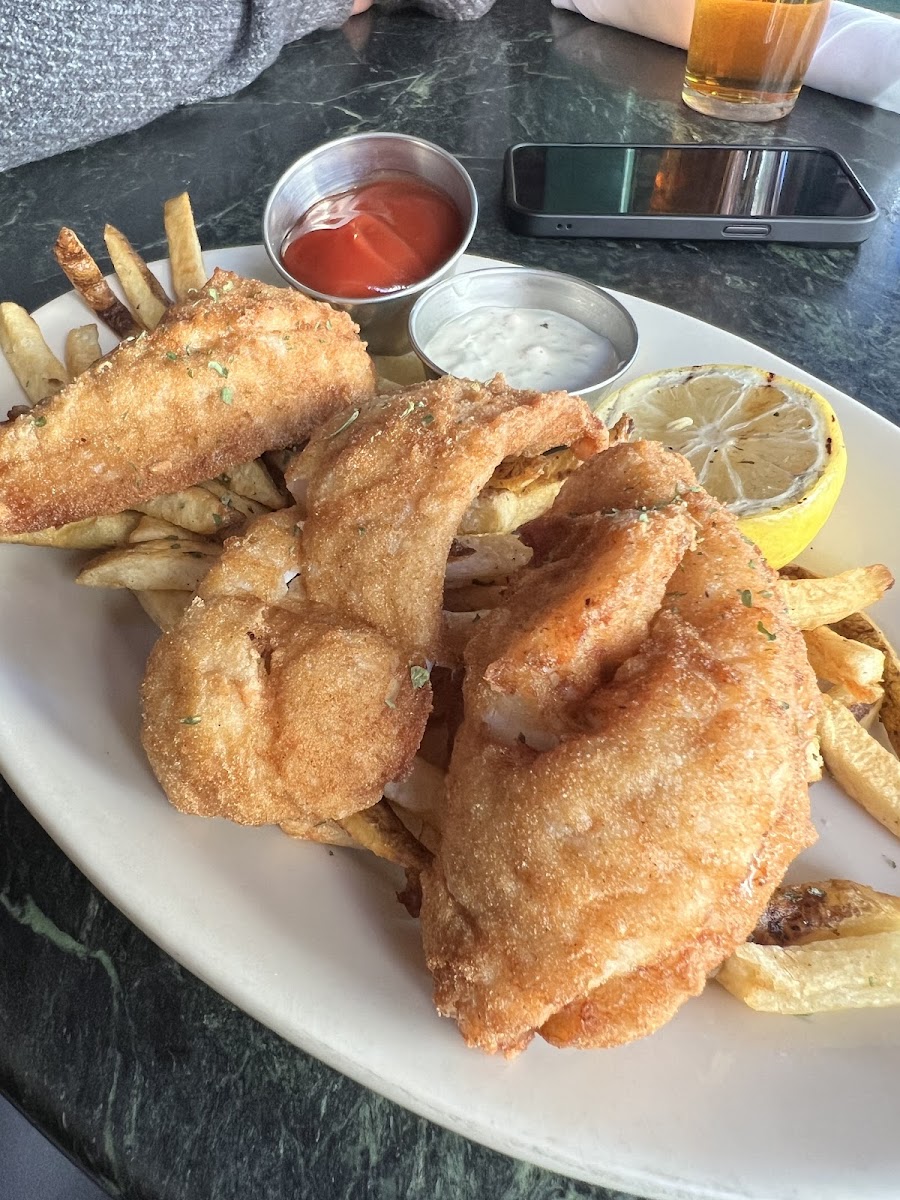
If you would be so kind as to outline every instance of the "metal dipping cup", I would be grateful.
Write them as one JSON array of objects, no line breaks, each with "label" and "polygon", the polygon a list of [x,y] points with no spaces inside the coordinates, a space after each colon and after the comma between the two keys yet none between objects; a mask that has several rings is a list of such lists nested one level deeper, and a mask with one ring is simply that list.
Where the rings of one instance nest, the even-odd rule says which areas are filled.
[{"label": "metal dipping cup", "polygon": [[430,376],[435,378],[448,373],[441,363],[430,358],[428,352],[429,341],[443,324],[473,309],[491,306],[550,310],[579,322],[590,330],[608,339],[615,353],[615,364],[609,373],[570,393],[581,397],[593,408],[633,362],[638,346],[638,331],[632,317],[622,305],[606,291],[582,279],[548,270],[505,265],[462,273],[434,285],[416,301],[409,315],[409,341]]},{"label": "metal dipping cup", "polygon": [[[433,284],[452,273],[471,240],[476,226],[478,206],[474,186],[466,170],[453,156],[435,144],[413,136],[391,133],[362,133],[341,138],[319,146],[293,163],[276,183],[268,199],[263,218],[263,242],[273,266],[289,285],[313,298],[347,311],[359,327],[371,353],[390,355],[408,352],[407,319],[412,303]],[[394,172],[411,174],[445,192],[460,211],[463,229],[459,244],[449,259],[430,276],[406,288],[375,297],[357,299],[325,294],[304,285],[287,271],[280,258],[284,240],[297,221],[318,200],[343,192],[376,176]]]}]

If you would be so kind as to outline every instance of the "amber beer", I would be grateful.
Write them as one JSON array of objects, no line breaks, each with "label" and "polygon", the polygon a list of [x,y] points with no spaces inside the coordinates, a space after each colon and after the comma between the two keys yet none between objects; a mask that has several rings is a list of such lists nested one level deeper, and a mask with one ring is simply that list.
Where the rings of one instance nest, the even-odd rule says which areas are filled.
[{"label": "amber beer", "polygon": [[682,99],[692,108],[708,115],[743,120],[768,121],[785,115],[792,109],[827,18],[830,0],[696,0]]}]

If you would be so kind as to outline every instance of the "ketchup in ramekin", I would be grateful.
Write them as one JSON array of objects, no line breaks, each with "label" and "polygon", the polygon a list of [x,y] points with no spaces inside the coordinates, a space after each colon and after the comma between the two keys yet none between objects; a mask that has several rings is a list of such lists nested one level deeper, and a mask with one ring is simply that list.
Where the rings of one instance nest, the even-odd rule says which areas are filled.
[{"label": "ketchup in ramekin", "polygon": [[448,194],[411,174],[397,172],[376,175],[347,190],[318,200],[306,211],[286,235],[281,250],[282,265],[299,283],[324,295],[355,299],[387,295],[411,286],[435,273],[458,249],[463,233],[463,218]]}]

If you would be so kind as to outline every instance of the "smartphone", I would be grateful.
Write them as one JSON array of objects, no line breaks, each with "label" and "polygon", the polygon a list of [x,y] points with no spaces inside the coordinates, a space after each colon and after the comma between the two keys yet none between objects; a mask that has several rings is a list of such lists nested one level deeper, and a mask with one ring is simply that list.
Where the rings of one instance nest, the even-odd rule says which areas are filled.
[{"label": "smartphone", "polygon": [[842,157],[827,148],[704,145],[541,144],[523,143],[507,149],[504,167],[504,196],[508,223],[514,231],[535,236],[712,239],[796,242],[835,245],[864,241],[878,217],[877,207]]}]

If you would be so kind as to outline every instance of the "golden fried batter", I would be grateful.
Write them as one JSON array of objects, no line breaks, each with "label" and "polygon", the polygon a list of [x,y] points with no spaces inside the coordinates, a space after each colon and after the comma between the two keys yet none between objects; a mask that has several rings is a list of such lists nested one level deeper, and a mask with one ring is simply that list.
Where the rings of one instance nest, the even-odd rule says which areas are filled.
[{"label": "golden fried batter", "polygon": [[444,572],[457,522],[498,462],[511,453],[574,442],[587,454],[605,443],[605,429],[580,400],[447,380],[354,408],[317,431],[291,476],[295,489],[302,478],[307,516],[294,509],[257,518],[241,537],[230,539],[180,623],[158,641],[149,661],[143,689],[143,740],[150,762],[172,803],[183,810],[250,823],[288,823],[293,833],[315,830],[377,804],[386,785],[407,775],[431,709],[430,662],[440,648]]},{"label": "golden fried batter", "polygon": [[[776,577],[726,512],[696,485],[685,461],[650,442],[615,446],[576,472],[547,516],[522,532],[537,552],[499,608],[484,618],[466,651],[465,717],[454,744],[437,857],[423,875],[422,933],[440,1012],[457,1018],[466,1041],[487,1051],[516,1054],[537,1031],[559,1045],[615,1045],[649,1033],[703,986],[706,976],[747,936],[790,861],[812,840],[807,785],[819,697],[800,637],[779,597]],[[586,559],[619,553],[615,576],[590,573]]]},{"label": "golden fried batter", "polygon": [[211,478],[231,465],[301,440],[311,429],[346,404],[373,394],[374,370],[350,318],[293,290],[273,287],[218,270],[197,298],[170,307],[155,331],[128,340],[54,396],[0,427],[0,534],[41,529],[123,509]]}]

